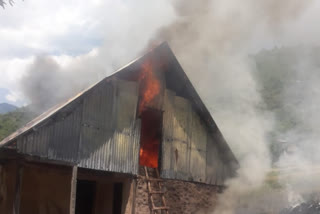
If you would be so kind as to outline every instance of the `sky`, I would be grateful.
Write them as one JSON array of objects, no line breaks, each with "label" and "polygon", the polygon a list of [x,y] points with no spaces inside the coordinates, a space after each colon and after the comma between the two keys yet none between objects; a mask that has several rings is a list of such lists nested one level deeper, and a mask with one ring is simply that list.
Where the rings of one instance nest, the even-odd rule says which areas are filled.
[{"label": "sky", "polygon": [[26,68],[34,59],[36,55],[45,54],[56,56],[60,63],[63,63],[71,57],[87,53],[101,44],[102,38],[101,31],[98,30],[98,19],[94,18],[95,11],[99,5],[99,1],[90,1],[94,4],[88,6],[78,1],[37,1],[29,0],[27,1],[16,1],[13,7],[9,6],[0,11],[0,70],[1,74],[0,83],[0,102],[8,102],[17,105],[25,105],[26,101],[20,92],[19,85],[20,80],[26,72]]},{"label": "sky", "polygon": [[256,107],[262,102],[254,78],[250,72],[254,69],[248,55],[256,53],[263,49],[272,49],[276,47],[287,46],[308,45],[319,46],[320,30],[319,26],[320,10],[320,0],[314,0],[195,0],[93,0],[89,1],[75,0],[15,0],[14,7],[8,6],[0,12],[0,102],[7,102],[19,106],[28,104],[32,100],[60,99],[59,95],[73,92],[70,88],[80,88],[86,82],[96,82],[142,54],[151,42],[159,37],[167,39],[182,66],[213,115],[227,141],[236,155],[242,167],[239,172],[239,178],[229,182],[229,190],[221,199],[228,204],[222,203],[217,213],[232,213],[219,211],[228,209],[230,202],[234,202],[251,188],[255,187],[262,183],[270,165],[269,151],[265,137],[272,125],[272,115],[258,113]]},{"label": "sky", "polygon": [[[98,0],[88,1],[69,0],[45,1],[30,0],[22,1],[17,0],[13,6],[7,6],[4,10],[0,10],[0,72],[1,76],[0,81],[0,102],[8,102],[19,106],[27,104],[28,100],[23,95],[21,87],[21,81],[26,74],[29,66],[39,56],[44,55],[53,57],[60,66],[66,66],[75,60],[93,53],[103,45],[113,51],[119,46],[126,47],[130,49],[132,45],[124,45],[135,40],[136,46],[140,45],[142,49],[150,35],[157,28],[172,18],[174,12],[170,12],[170,5],[165,3],[142,0],[137,5],[133,0],[107,1]],[[141,25],[145,25],[145,32],[135,32],[134,26]],[[134,53],[129,56],[130,60],[136,57]],[[120,58],[120,53],[114,53],[114,56]],[[136,38],[140,33],[144,39]],[[165,18],[160,14],[165,14]],[[145,7],[151,10],[145,10]],[[139,42],[139,39],[145,43]]]},{"label": "sky", "polygon": [[[177,20],[170,0],[159,1],[109,0],[104,1],[100,0],[85,1],[73,0],[58,0],[54,1],[46,0],[39,1],[35,0],[28,0],[22,1],[16,0],[14,5],[0,10],[0,102],[7,102],[18,106],[25,105],[28,101],[22,92],[21,81],[37,56],[44,55],[53,57],[59,65],[66,66],[82,56],[86,56],[98,51],[107,51],[109,46],[111,51],[119,49],[121,53],[115,53],[113,57],[121,58],[126,49],[136,49],[125,56],[124,60],[134,59],[139,52],[137,47],[143,49],[152,35],[161,27]],[[320,2],[315,1],[298,18],[294,18],[284,29],[276,29],[273,35],[267,34],[258,25],[249,48],[253,53],[265,48],[269,49],[278,46],[310,43],[318,45],[320,36],[319,20]],[[106,75],[111,72],[107,70]]]}]

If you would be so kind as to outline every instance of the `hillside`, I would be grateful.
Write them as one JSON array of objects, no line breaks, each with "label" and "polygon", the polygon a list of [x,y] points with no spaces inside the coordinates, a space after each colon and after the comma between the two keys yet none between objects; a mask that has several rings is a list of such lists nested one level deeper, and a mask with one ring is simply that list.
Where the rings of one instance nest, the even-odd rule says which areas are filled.
[{"label": "hillside", "polygon": [[13,105],[6,103],[0,103],[0,114],[4,114],[10,112],[11,112],[17,109],[17,107]]},{"label": "hillside", "polygon": [[34,118],[34,114],[29,111],[25,108],[19,108],[14,111],[4,114],[0,114],[0,141],[9,135],[16,130],[21,127]]},{"label": "hillside", "polygon": [[274,119],[273,129],[270,131],[268,139],[273,162],[277,162],[284,153],[300,152],[300,156],[309,161],[314,162],[319,162],[318,153],[319,149],[317,143],[319,138],[318,133],[320,133],[318,129],[319,125],[318,108],[320,101],[320,90],[319,86],[320,74],[320,47],[316,47],[297,46],[295,47],[284,47],[261,51],[252,57],[256,65],[256,70],[254,73],[257,83],[258,89],[265,104],[264,110],[273,113]]}]

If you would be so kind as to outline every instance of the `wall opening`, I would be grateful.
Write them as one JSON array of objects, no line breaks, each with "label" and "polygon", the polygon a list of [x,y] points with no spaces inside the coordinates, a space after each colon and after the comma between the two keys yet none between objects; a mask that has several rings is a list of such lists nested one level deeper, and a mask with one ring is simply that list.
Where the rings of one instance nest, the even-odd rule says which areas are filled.
[{"label": "wall opening", "polygon": [[140,151],[140,159],[139,163],[140,165],[154,168],[158,168],[159,154],[160,145],[162,133],[162,112],[158,110],[152,109],[147,109],[142,112],[140,116],[141,118],[141,128]]},{"label": "wall opening", "polygon": [[94,206],[96,187],[96,182],[92,181],[84,180],[79,180],[77,181],[76,200],[76,214],[93,214],[94,212]]},{"label": "wall opening", "polygon": [[113,199],[113,214],[121,214],[122,202],[123,185],[122,183],[116,183],[114,184]]}]

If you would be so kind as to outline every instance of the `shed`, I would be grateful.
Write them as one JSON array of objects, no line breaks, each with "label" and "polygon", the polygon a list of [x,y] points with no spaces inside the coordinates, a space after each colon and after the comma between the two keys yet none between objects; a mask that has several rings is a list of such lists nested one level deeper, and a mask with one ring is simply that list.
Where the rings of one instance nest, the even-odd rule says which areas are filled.
[{"label": "shed", "polygon": [[[141,213],[159,212],[181,213],[182,208],[176,209],[168,202],[155,199],[152,194],[150,177],[154,176],[153,181],[161,182],[176,191],[183,191],[178,186],[195,185],[195,187],[201,186],[206,189],[223,187],[226,179],[235,175],[238,163],[209,112],[166,42],[149,51],[149,52],[65,102],[52,108],[35,119],[0,142],[0,209],[5,213],[50,213],[114,213]],[[159,196],[170,198],[170,189],[163,193],[159,184]],[[145,192],[139,190],[139,179],[145,182]],[[142,201],[143,196],[148,198],[145,208]],[[49,193],[56,191],[55,198]],[[34,189],[36,195],[29,193]],[[156,207],[163,207],[158,211]]]}]

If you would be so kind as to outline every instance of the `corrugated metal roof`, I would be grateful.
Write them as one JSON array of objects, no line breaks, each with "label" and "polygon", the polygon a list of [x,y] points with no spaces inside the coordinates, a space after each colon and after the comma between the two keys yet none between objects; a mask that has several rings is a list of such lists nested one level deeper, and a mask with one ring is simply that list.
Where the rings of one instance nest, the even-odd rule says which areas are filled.
[{"label": "corrugated metal roof", "polygon": [[[137,74],[140,71],[142,63],[147,60],[151,60],[153,65],[164,71],[165,77],[166,87],[175,92],[177,96],[183,97],[189,100],[193,108],[200,117],[201,119],[209,128],[210,133],[217,142],[217,149],[221,155],[222,161],[232,166],[233,169],[238,166],[238,162],[227,144],[209,112],[196,91],[172,52],[167,43],[163,43],[146,54],[142,57],[137,59],[120,69],[110,76],[105,78],[67,101],[52,108],[29,123],[0,142],[0,147],[8,146],[11,143],[15,142],[22,136],[28,136],[23,139],[27,143],[33,141],[33,145],[26,146],[25,151],[29,151],[31,147],[36,146],[32,150],[43,156],[50,155],[55,156],[47,146],[46,144],[40,145],[43,140],[51,138],[55,138],[51,136],[58,136],[69,140],[70,136],[62,134],[58,131],[68,127],[69,126],[68,122],[57,124],[44,131],[31,134],[34,130],[41,130],[42,125],[49,123],[57,114],[65,109],[67,113],[70,106],[79,106],[84,105],[80,103],[84,96],[89,93],[100,84],[115,78],[126,80],[132,80]],[[53,142],[50,146],[59,147],[59,142]],[[69,160],[70,156],[61,154],[64,158],[63,159]],[[72,119],[66,119],[69,120],[78,120],[77,116],[72,116]],[[70,145],[70,149],[78,150]],[[76,127],[74,131],[78,131]],[[19,149],[21,149],[18,144]]]},{"label": "corrugated metal roof", "polygon": [[138,170],[138,166],[140,133],[140,120],[136,119],[136,109],[138,101],[138,84],[135,82],[130,82],[118,80],[111,83],[113,84],[105,84],[93,91],[91,95],[86,97],[84,101],[83,118],[82,117],[83,125],[81,135],[79,155],[79,167],[108,171],[137,174]]},{"label": "corrugated metal roof", "polygon": [[134,174],[138,173],[140,133],[140,119],[136,119],[136,113],[138,101],[138,83],[121,80],[112,80],[99,85],[84,96],[76,103],[70,105],[52,117],[36,130],[28,132],[18,137],[17,148],[19,153],[37,156],[51,160],[56,160],[76,164],[80,167],[101,170]]},{"label": "corrugated metal roof", "polygon": [[69,109],[69,111],[64,114],[60,115],[60,118],[55,118],[50,121],[48,121],[45,125],[38,127],[36,131],[28,132],[24,135],[18,137],[17,146],[18,151],[25,154],[35,155],[41,157],[69,162],[77,162],[77,158],[79,139],[81,128],[82,104],[74,105],[74,109]]},{"label": "corrugated metal roof", "polygon": [[13,141],[17,139],[18,136],[24,134],[37,126],[55,114],[62,109],[66,107],[70,104],[74,102],[79,98],[90,91],[93,88],[104,81],[111,79],[117,75],[122,71],[126,71],[126,68],[130,67],[132,64],[137,63],[141,64],[140,60],[141,61],[145,56],[143,56],[132,61],[126,65],[122,67],[109,76],[104,78],[103,80],[99,81],[76,95],[75,96],[70,98],[66,101],[58,104],[52,107],[25,125],[21,128],[11,134],[7,137],[0,141],[0,148]]}]

